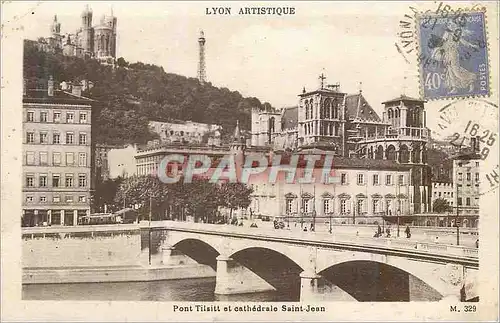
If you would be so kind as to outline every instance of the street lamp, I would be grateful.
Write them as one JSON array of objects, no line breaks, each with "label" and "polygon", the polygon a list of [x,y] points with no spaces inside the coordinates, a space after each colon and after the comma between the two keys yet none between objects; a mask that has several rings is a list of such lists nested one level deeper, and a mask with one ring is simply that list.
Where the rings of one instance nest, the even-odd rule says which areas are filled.
[{"label": "street lamp", "polygon": [[399,208],[401,207],[398,204],[397,217],[397,237],[401,236],[400,235],[400,226],[399,228],[400,222],[400,214],[401,212]]},{"label": "street lamp", "polygon": [[458,193],[459,193],[458,180],[458,173],[457,175],[456,192],[457,203],[456,204],[456,217],[455,221],[456,231],[457,247],[459,244],[459,227],[458,223],[459,213],[459,207],[458,202],[459,198]]},{"label": "street lamp", "polygon": [[148,228],[149,238],[149,265],[151,265],[151,260],[152,252],[151,247],[152,249],[151,229],[152,210],[152,196],[150,196],[149,199],[149,225],[148,223],[149,229]]}]

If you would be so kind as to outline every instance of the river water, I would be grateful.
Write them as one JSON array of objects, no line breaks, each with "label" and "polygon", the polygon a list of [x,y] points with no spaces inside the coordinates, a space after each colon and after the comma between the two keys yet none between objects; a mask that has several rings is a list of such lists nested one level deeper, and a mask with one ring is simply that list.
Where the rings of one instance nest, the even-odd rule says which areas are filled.
[{"label": "river water", "polygon": [[90,301],[94,300],[103,301],[256,301],[291,301],[296,299],[299,295],[290,295],[291,290],[283,289],[276,291],[226,296],[214,295],[215,285],[215,278],[200,278],[198,279],[189,279],[162,281],[144,282],[89,283],[63,284],[43,284],[23,285],[22,290],[22,294],[23,300],[73,300],[77,301],[82,300]]}]

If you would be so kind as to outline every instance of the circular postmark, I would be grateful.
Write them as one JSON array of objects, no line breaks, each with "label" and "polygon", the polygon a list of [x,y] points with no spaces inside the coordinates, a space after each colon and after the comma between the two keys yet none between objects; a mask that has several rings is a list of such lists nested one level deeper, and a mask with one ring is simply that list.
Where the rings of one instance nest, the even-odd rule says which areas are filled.
[{"label": "circular postmark", "polygon": [[[457,163],[457,167],[464,167],[463,174],[453,174],[461,185],[470,191],[482,195],[498,188],[499,184],[499,171],[498,128],[498,106],[486,100],[478,98],[479,99],[457,100],[445,105],[439,111],[437,131],[433,131],[436,136],[443,139],[454,148],[455,153],[452,157]],[[479,172],[479,179],[474,173]],[[467,161],[461,165],[460,161]]]}]

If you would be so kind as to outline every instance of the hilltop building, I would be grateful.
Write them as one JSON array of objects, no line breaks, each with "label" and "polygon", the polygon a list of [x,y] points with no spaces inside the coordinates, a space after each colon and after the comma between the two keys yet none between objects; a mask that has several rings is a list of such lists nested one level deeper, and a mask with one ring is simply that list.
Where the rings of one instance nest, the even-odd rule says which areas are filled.
[{"label": "hilltop building", "polygon": [[116,57],[117,33],[117,19],[113,14],[112,9],[109,15],[104,14],[100,19],[98,24],[92,25],[93,13],[88,4],[82,12],[80,17],[81,21],[80,27],[74,33],[61,33],[61,24],[58,20],[56,14],[50,28],[50,36],[45,38],[41,38],[34,42],[39,49],[47,52],[58,53],[62,53],[67,56],[85,57],[94,58],[105,64],[114,64]]}]

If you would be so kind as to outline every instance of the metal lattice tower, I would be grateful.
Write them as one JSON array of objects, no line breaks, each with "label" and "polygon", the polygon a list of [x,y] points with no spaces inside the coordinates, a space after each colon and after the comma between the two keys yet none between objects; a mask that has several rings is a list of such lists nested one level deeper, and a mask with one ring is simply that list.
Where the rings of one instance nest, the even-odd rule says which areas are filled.
[{"label": "metal lattice tower", "polygon": [[199,48],[199,53],[198,74],[198,78],[200,82],[202,84],[206,82],[206,74],[205,53],[205,42],[206,42],[203,31],[200,32],[200,37],[198,38]]}]

